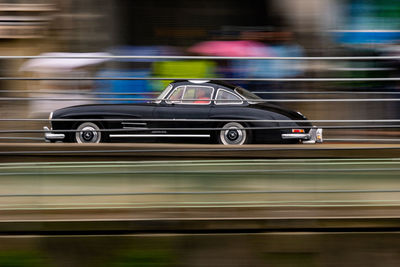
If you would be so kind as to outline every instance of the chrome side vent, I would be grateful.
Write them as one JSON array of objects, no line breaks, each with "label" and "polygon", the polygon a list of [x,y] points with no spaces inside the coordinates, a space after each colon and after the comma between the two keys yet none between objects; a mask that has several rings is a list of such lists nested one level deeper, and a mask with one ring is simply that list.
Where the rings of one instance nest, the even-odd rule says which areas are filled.
[{"label": "chrome side vent", "polygon": [[125,129],[141,129],[146,130],[148,129],[147,124],[148,123],[142,122],[122,122],[121,125],[122,123],[122,128]]}]

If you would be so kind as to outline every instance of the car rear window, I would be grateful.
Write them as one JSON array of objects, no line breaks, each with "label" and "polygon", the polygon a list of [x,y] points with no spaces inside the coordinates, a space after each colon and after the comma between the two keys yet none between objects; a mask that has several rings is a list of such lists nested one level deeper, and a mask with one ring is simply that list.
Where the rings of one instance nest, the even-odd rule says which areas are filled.
[{"label": "car rear window", "polygon": [[216,96],[216,99],[215,103],[219,105],[224,104],[242,104],[243,102],[240,97],[228,91],[223,89],[219,89]]}]

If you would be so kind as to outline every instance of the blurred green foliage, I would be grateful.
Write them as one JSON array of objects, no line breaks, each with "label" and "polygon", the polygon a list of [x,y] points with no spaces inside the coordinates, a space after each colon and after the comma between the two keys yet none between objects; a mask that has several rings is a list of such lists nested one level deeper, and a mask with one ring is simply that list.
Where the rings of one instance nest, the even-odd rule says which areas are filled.
[{"label": "blurred green foliage", "polygon": [[153,267],[163,267],[176,266],[177,263],[174,256],[170,251],[166,250],[130,250],[122,252],[113,259],[113,263],[108,263],[107,266],[114,267],[126,267],[130,266]]},{"label": "blurred green foliage", "polygon": [[0,251],[0,266],[3,267],[38,267],[49,266],[46,262],[45,258],[42,255],[37,252],[33,251],[20,251],[7,250],[3,251]]}]

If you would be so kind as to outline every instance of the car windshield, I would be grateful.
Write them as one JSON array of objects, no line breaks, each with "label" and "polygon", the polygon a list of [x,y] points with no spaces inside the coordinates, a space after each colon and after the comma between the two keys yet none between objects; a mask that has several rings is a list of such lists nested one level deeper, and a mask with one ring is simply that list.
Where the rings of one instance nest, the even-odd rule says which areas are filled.
[{"label": "car windshield", "polygon": [[[239,86],[235,88],[234,91],[243,97],[251,103],[257,103],[261,102],[258,100],[263,100],[260,97],[254,94]],[[250,101],[253,100],[255,101]]]},{"label": "car windshield", "polygon": [[160,103],[164,98],[165,100],[166,95],[168,94],[172,87],[171,83],[156,99],[156,100],[153,101],[156,103]]}]

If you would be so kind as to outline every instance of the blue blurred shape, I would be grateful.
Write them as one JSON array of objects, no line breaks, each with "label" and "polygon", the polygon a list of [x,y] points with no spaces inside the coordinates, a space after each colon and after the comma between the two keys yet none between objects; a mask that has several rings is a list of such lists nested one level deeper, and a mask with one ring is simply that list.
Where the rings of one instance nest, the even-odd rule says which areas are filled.
[{"label": "blue blurred shape", "polygon": [[343,43],[350,44],[378,44],[397,43],[400,38],[400,31],[383,31],[385,30],[379,31],[367,31],[369,30],[364,31],[340,31],[336,33],[336,37],[339,43]]},{"label": "blue blurred shape", "polygon": [[[146,93],[150,92],[150,88],[149,81],[145,80],[104,80],[102,81],[97,81],[96,92],[113,93],[109,95],[101,95],[98,97],[105,98],[149,98],[150,96],[146,94]],[[97,75],[97,77],[150,77],[151,73],[147,68],[143,70],[106,70],[100,71]],[[103,101],[109,103],[133,103],[148,102],[143,100],[137,101],[127,101],[118,100],[114,101]],[[144,94],[133,95],[119,94],[120,93],[144,93]]]}]

